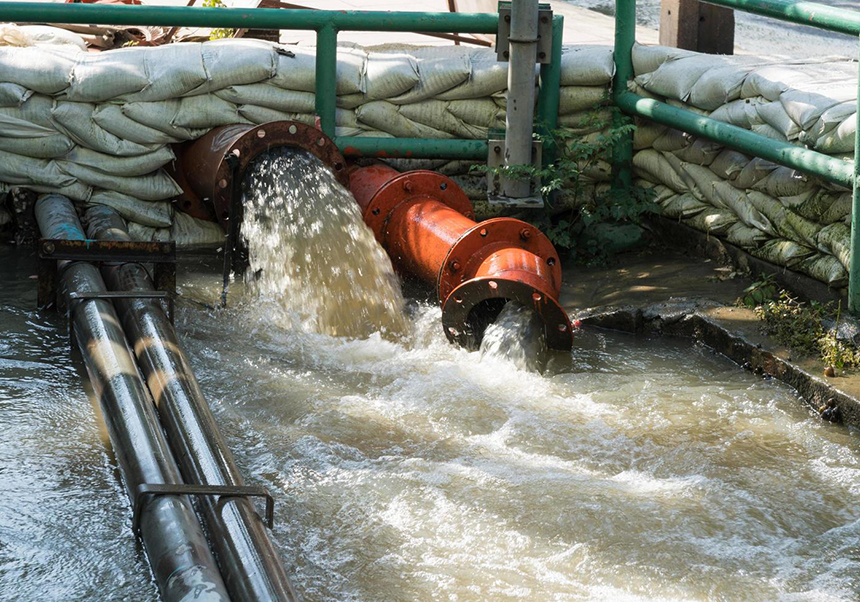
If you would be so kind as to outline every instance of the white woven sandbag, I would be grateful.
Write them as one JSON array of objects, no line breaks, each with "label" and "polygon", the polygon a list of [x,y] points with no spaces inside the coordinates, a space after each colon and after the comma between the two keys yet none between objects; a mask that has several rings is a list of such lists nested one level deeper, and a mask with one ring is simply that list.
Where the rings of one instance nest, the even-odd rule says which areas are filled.
[{"label": "white woven sandbag", "polygon": [[356,109],[356,116],[359,122],[367,126],[371,129],[381,130],[398,137],[415,138],[454,138],[451,134],[411,120],[400,114],[396,105],[383,101],[375,101],[363,105]]},{"label": "white woven sandbag", "polygon": [[56,161],[59,169],[90,186],[115,191],[148,201],[156,201],[172,198],[181,193],[181,189],[163,169],[143,176],[135,176],[129,177],[107,174],[101,171],[87,166],[65,161]]},{"label": "white woven sandbag", "polygon": [[702,202],[689,193],[682,194],[674,194],[662,201],[661,206],[661,215],[674,219],[683,219],[690,218],[706,210],[712,208],[707,204]]},{"label": "white woven sandbag", "polygon": [[417,61],[419,79],[417,83],[405,93],[385,99],[395,104],[407,104],[433,98],[467,81],[471,73],[471,64],[468,53],[464,50],[454,56],[449,53],[442,57],[421,59]]},{"label": "white woven sandbag", "polygon": [[17,26],[27,36],[31,44],[38,46],[67,46],[68,52],[87,52],[87,47],[86,43],[82,37],[76,33],[57,27],[38,25]]},{"label": "white woven sandbag", "polygon": [[754,256],[774,264],[788,267],[792,267],[798,264],[805,259],[813,255],[816,252],[810,248],[790,240],[780,239],[775,239],[767,242],[763,245],[750,251]]},{"label": "white woven sandbag", "polygon": [[782,136],[788,140],[793,140],[798,138],[802,130],[800,126],[792,120],[780,102],[768,102],[756,105],[756,110],[761,120],[766,124],[778,131]]},{"label": "white woven sandbag", "polygon": [[646,89],[652,92],[668,98],[687,102],[694,86],[699,79],[710,70],[728,65],[727,61],[713,56],[695,55],[671,60],[664,62],[656,71],[638,76],[634,80]]},{"label": "white woven sandbag", "polygon": [[146,56],[153,49],[142,47],[130,47],[96,53],[85,53],[78,56],[71,73],[68,87],[62,94],[63,99],[76,102],[100,102],[127,94],[141,91],[149,85],[151,81],[147,73],[146,64]]},{"label": "white woven sandbag", "polygon": [[149,128],[154,129],[178,140],[193,140],[206,133],[205,129],[199,130],[184,128],[172,125],[180,109],[181,99],[163,101],[149,102],[137,102],[124,104],[121,108],[122,114],[134,121]]},{"label": "white woven sandbag", "polygon": [[666,132],[666,126],[642,120],[636,119],[636,129],[634,132],[634,150],[641,150],[652,147],[654,142]]},{"label": "white woven sandbag", "polygon": [[444,101],[432,100],[400,106],[399,111],[401,115],[414,122],[428,126],[434,129],[446,132],[457,138],[472,139],[487,138],[487,128],[468,124],[458,118],[452,113],[448,111],[448,103]]},{"label": "white woven sandbag", "polygon": [[172,240],[176,243],[177,247],[184,248],[216,247],[225,243],[225,231],[216,223],[197,219],[180,211],[175,213],[173,223],[170,228],[160,228],[155,230],[151,239],[164,242]]},{"label": "white woven sandbag", "polygon": [[177,112],[171,125],[189,129],[209,129],[224,125],[251,123],[239,115],[237,105],[231,102],[222,99],[213,94],[206,94],[182,98]]},{"label": "white woven sandbag", "polygon": [[75,178],[61,171],[56,161],[21,156],[6,152],[0,150],[0,181],[7,184],[38,185],[57,187],[70,186],[75,183]]},{"label": "white woven sandbag", "polygon": [[690,192],[689,188],[683,179],[672,167],[663,154],[651,149],[646,149],[635,154],[633,158],[633,164],[635,168],[635,172],[641,177],[647,180],[664,185],[678,193]]},{"label": "white woven sandbag", "polygon": [[0,113],[0,134],[12,138],[32,138],[54,136],[57,132],[55,128],[46,126],[31,122],[9,114]]},{"label": "white woven sandbag", "polygon": [[0,83],[0,107],[20,107],[34,92],[18,84],[12,83]]},{"label": "white woven sandbag", "polygon": [[148,226],[131,221],[127,221],[127,230],[130,237],[135,241],[148,242],[152,241],[156,232],[156,227]]},{"label": "white woven sandbag", "polygon": [[[0,137],[0,150],[27,157],[46,159],[64,157],[75,145],[73,141],[63,134],[56,133],[52,135],[29,138],[22,138]],[[2,117],[0,117],[0,123],[2,123]]]},{"label": "white woven sandbag", "polygon": [[94,105],[89,103],[57,102],[51,114],[54,122],[60,131],[82,146],[111,155],[122,156],[133,156],[145,154],[158,149],[159,145],[144,145],[121,139],[98,126],[93,119]]},{"label": "white woven sandbag", "polygon": [[0,108],[0,116],[11,117],[40,126],[49,130],[56,130],[51,114],[55,101],[51,97],[39,94],[35,94],[28,98],[20,107],[14,107]]},{"label": "white woven sandbag", "polygon": [[751,204],[746,194],[732,186],[728,182],[722,181],[718,181],[714,183],[714,191],[723,206],[732,211],[745,225],[770,234],[777,233],[766,216]]},{"label": "white woven sandbag", "polygon": [[0,82],[14,83],[39,93],[51,95],[60,92],[68,87],[77,53],[64,52],[53,47],[32,47],[28,48],[12,47],[0,47]]},{"label": "white woven sandbag", "polygon": [[92,115],[93,121],[104,130],[122,139],[145,145],[174,144],[184,139],[172,136],[161,131],[142,124],[123,114],[121,105],[106,103],[97,105]]},{"label": "white woven sandbag", "polygon": [[301,91],[291,91],[266,83],[254,84],[231,86],[215,92],[216,96],[237,105],[254,105],[286,112],[309,113],[315,110],[315,99],[314,94]]},{"label": "white woven sandbag", "polygon": [[738,64],[738,61],[732,61],[732,64],[710,69],[704,72],[691,88],[689,102],[702,109],[713,110],[724,104],[740,98],[743,82],[753,66],[748,64]]},{"label": "white woven sandbag", "polygon": [[756,157],[748,161],[746,164],[733,180],[733,185],[738,188],[743,189],[751,189],[759,182],[780,166],[764,159]]},{"label": "white woven sandbag", "polygon": [[834,130],[818,139],[814,144],[815,150],[829,154],[844,153],[850,152],[854,150],[854,141],[857,124],[856,114],[852,114],[842,121]]},{"label": "white woven sandbag", "polygon": [[733,183],[751,159],[745,155],[732,149],[725,149],[719,153],[709,167],[717,176]]},{"label": "white woven sandbag", "polygon": [[66,155],[64,159],[70,162],[89,167],[107,174],[130,177],[146,175],[157,170],[174,159],[175,155],[169,146],[164,146],[150,153],[131,157],[119,157],[106,154],[78,146]]},{"label": "white woven sandbag", "polygon": [[729,211],[715,208],[709,208],[691,218],[684,219],[683,222],[697,230],[714,235],[724,234],[732,225],[738,222],[738,217]]},{"label": "white woven sandbag", "polygon": [[774,170],[765,177],[754,184],[752,188],[766,193],[774,197],[792,197],[809,191],[820,186],[820,182],[814,178],[788,167],[780,166]]},{"label": "white woven sandbag", "polygon": [[559,116],[558,121],[558,126],[565,129],[570,133],[579,135],[592,133],[605,130],[611,119],[611,112],[607,109],[600,110],[591,110]]},{"label": "white woven sandbag", "polygon": [[740,247],[746,249],[751,249],[756,247],[768,240],[769,235],[756,228],[751,227],[743,223],[739,222],[729,227],[724,234],[727,241]]},{"label": "white woven sandbag", "polygon": [[94,190],[86,205],[88,207],[99,205],[111,207],[122,217],[128,221],[151,227],[169,227],[172,223],[174,211],[171,202],[146,201],[111,190]]},{"label": "white woven sandbag", "polygon": [[420,79],[416,60],[408,54],[400,53],[392,53],[370,52],[367,58],[364,69],[364,90],[367,97],[374,100],[388,99],[405,93],[417,85]]},{"label": "white woven sandbag", "polygon": [[[254,124],[258,124],[268,123],[274,121],[296,121],[304,124],[313,126],[315,123],[315,115],[308,113],[290,113],[253,105],[242,105],[238,107],[239,114],[245,119]],[[338,112],[342,110],[338,109]]]},{"label": "white woven sandbag", "polygon": [[460,100],[480,98],[484,98],[507,89],[507,63],[498,62],[495,50],[481,48],[471,50],[470,55],[471,72],[467,81],[437,96],[438,100]]},{"label": "white woven sandbag", "polygon": [[710,118],[750,130],[753,126],[765,123],[758,112],[758,107],[767,103],[766,99],[760,97],[758,98],[746,98],[733,101],[719,107],[710,114]]},{"label": "white woven sandbag", "polygon": [[691,134],[672,128],[667,128],[658,138],[654,140],[653,146],[654,150],[665,152],[674,152],[685,148],[691,144],[694,138]]},{"label": "white woven sandbag", "polygon": [[[283,47],[284,52],[277,53],[277,67],[275,75],[267,83],[287,90],[296,91],[314,92],[316,75],[316,48],[297,46]],[[362,93],[362,74],[366,57],[366,53],[360,49],[338,46],[337,51],[337,82],[336,86],[337,94],[342,95]]]},{"label": "white woven sandbag", "polygon": [[607,103],[609,98],[609,88],[601,86],[565,86],[560,88],[559,99],[559,115],[574,113],[584,110],[596,108]]},{"label": "white woven sandbag", "polygon": [[673,153],[684,161],[693,164],[703,166],[707,166],[711,165],[718,155],[722,152],[723,148],[719,143],[702,138],[697,138],[688,146]]},{"label": "white woven sandbag", "polygon": [[598,46],[585,45],[581,46],[567,46],[563,48],[561,59],[561,86],[593,86],[608,85],[611,81],[615,71],[613,56],[613,48],[608,46]]},{"label": "white woven sandbag", "polygon": [[146,74],[149,81],[146,87],[139,91],[129,93],[116,97],[128,102],[156,101],[170,99],[191,93],[207,82],[207,76],[202,59],[202,45],[198,43],[183,43],[146,48],[145,59]]},{"label": "white woven sandbag", "polygon": [[816,239],[816,244],[819,249],[837,258],[846,269],[850,269],[851,247],[850,240],[851,232],[849,227],[842,223],[833,223],[821,229],[818,233]]},{"label": "white woven sandbag", "polygon": [[846,81],[841,78],[811,80],[803,83],[804,89],[796,88],[787,90],[780,95],[780,101],[790,118],[804,130],[810,129],[825,111],[849,100],[857,100],[857,85],[856,77],[851,81]]},{"label": "white woven sandbag", "polygon": [[796,264],[794,269],[811,277],[821,281],[834,288],[838,288],[847,285],[848,281],[848,273],[839,260],[832,256],[828,255],[816,254]]},{"label": "white woven sandbag", "polygon": [[245,39],[222,39],[203,43],[201,49],[202,63],[206,76],[206,82],[190,91],[188,95],[193,95],[217,91],[229,86],[258,83],[274,77],[278,70],[278,55],[273,44],[261,40]]},{"label": "white woven sandbag", "polygon": [[784,65],[767,65],[753,70],[745,79],[741,91],[741,96],[745,98],[762,97],[770,101],[778,101],[782,92],[810,78],[808,74],[800,71],[795,67]]},{"label": "white woven sandbag", "polygon": [[762,123],[764,124],[754,124],[749,129],[756,134],[782,142],[788,142],[788,139],[778,130],[768,124]]},{"label": "white woven sandbag", "polygon": [[693,56],[697,54],[691,51],[667,46],[651,45],[642,45],[635,43],[632,52],[632,58],[635,76],[653,72],[658,69],[661,65],[667,61],[689,56]]}]

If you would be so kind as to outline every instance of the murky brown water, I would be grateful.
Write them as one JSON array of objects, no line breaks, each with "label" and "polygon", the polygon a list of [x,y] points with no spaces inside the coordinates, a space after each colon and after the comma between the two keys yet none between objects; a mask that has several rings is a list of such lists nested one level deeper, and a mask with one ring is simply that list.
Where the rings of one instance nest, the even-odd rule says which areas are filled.
[{"label": "murky brown water", "polygon": [[[666,340],[644,340],[612,333],[580,332],[571,356],[552,356],[543,375],[518,369],[510,363],[450,347],[440,330],[438,307],[409,301],[410,331],[401,341],[375,335],[357,341],[300,331],[273,318],[274,300],[243,301],[236,294],[228,310],[212,310],[181,301],[177,325],[220,425],[250,483],[266,485],[277,497],[275,535],[296,587],[307,600],[853,600],[860,581],[860,455],[857,432],[819,422],[786,387],[757,378],[702,347]],[[144,560],[131,535],[129,506],[68,348],[63,319],[33,313],[35,265],[10,249],[0,249],[0,322],[4,330],[0,360],[0,600],[149,600],[157,597]],[[183,296],[213,304],[219,299],[216,270],[182,275]]]}]

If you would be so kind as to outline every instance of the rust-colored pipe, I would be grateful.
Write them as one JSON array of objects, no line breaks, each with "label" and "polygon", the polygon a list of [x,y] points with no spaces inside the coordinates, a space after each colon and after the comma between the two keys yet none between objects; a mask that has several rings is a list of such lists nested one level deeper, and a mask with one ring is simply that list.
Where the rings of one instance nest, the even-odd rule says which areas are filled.
[{"label": "rust-colored pipe", "polygon": [[568,351],[572,343],[572,330],[569,318],[557,301],[561,282],[561,270],[558,255],[549,240],[533,225],[511,218],[498,218],[476,223],[470,201],[455,183],[445,176],[429,171],[398,172],[382,163],[356,168],[350,172],[350,189],[362,209],[364,219],[391,257],[397,269],[435,284],[443,312],[443,326],[448,339],[469,348],[477,347],[487,325],[494,320],[505,302],[513,300],[533,309],[543,319],[548,347]]}]

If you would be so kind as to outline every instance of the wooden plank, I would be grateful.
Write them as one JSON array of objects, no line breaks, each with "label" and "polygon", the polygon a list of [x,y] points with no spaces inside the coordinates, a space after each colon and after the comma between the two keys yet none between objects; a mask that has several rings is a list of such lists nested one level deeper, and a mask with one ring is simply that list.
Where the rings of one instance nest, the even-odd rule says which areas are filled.
[{"label": "wooden plank", "polygon": [[660,44],[710,54],[733,54],[734,46],[734,10],[701,3],[697,0],[661,0]]}]

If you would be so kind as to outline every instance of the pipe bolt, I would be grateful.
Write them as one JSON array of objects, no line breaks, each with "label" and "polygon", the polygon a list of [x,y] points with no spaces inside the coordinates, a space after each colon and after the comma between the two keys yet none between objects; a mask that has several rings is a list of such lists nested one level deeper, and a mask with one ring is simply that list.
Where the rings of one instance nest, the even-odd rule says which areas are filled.
[{"label": "pipe bolt", "polygon": [[379,215],[380,214],[380,210],[377,206],[376,208],[372,209],[371,213],[375,216]]},{"label": "pipe bolt", "polygon": [[171,245],[169,244],[164,244],[162,247],[162,251],[167,254],[171,252]]},{"label": "pipe bolt", "polygon": [[494,147],[494,151],[496,154],[500,154],[502,149],[501,150],[501,146],[497,145]]},{"label": "pipe bolt", "polygon": [[504,19],[506,23],[510,23],[511,21],[511,16],[509,15],[505,15]]},{"label": "pipe bolt", "polygon": [[461,264],[457,261],[455,260],[451,262],[450,267],[450,271],[455,272],[459,271],[461,267]]},{"label": "pipe bolt", "polygon": [[411,181],[408,180],[403,183],[403,187],[404,191],[411,193],[413,190],[413,185]]},{"label": "pipe bolt", "polygon": [[50,242],[46,242],[43,247],[43,251],[47,254],[52,254],[55,250],[55,246],[54,244]]},{"label": "pipe bolt", "polygon": [[503,54],[504,58],[508,59],[510,55],[509,51],[504,51]]},{"label": "pipe bolt", "polygon": [[551,257],[546,260],[548,265],[551,267],[555,265],[556,261],[557,260],[553,257]]},{"label": "pipe bolt", "polygon": [[546,53],[544,52],[539,52],[538,56],[539,56],[540,59],[545,59],[546,57]]},{"label": "pipe bolt", "polygon": [[526,241],[530,239],[532,235],[532,231],[531,230],[527,228],[523,228],[520,232],[520,238]]},{"label": "pipe bolt", "polygon": [[226,188],[228,183],[227,183],[226,179],[222,179],[218,181],[218,186],[223,189]]},{"label": "pipe bolt", "polygon": [[256,134],[259,138],[264,138],[266,135],[266,131],[262,129],[260,130],[258,130]]}]

